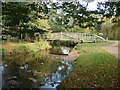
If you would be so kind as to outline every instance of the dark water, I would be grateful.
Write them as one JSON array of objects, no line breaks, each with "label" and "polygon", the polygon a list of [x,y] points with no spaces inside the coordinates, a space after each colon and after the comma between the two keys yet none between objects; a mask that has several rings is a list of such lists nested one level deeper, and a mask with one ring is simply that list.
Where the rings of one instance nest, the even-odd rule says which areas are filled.
[{"label": "dark water", "polygon": [[[68,75],[69,75],[72,69],[72,64],[69,62],[64,61],[65,56],[66,57],[64,54],[70,53],[69,52],[69,50],[63,47],[59,49],[61,49],[63,55],[58,55],[54,52],[54,54],[50,54],[55,50],[49,51],[41,51],[34,54],[30,53],[26,54],[22,54],[11,56],[5,56],[3,59],[3,63],[1,67],[0,68],[2,71],[2,87],[5,88],[39,88],[56,88],[59,83]],[[60,54],[59,52],[58,54]]]}]

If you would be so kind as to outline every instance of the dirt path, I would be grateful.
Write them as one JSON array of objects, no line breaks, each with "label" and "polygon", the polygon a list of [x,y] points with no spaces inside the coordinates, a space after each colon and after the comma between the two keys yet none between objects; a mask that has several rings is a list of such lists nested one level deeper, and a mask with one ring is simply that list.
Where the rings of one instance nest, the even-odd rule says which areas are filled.
[{"label": "dirt path", "polygon": [[104,46],[101,48],[110,53],[117,58],[120,59],[120,54],[119,56],[120,50],[120,48],[118,48],[118,45],[120,45],[120,41],[116,41],[115,43],[110,45]]},{"label": "dirt path", "polygon": [[[120,41],[116,41],[115,43],[110,45],[104,46],[101,48],[110,53],[117,58],[120,59],[120,55],[118,55],[120,52],[120,48],[118,48],[118,45],[120,45]],[[79,50],[72,50],[74,51],[70,52],[68,56],[64,58],[64,61],[69,61],[73,62],[80,54],[79,55]]]},{"label": "dirt path", "polygon": [[79,55],[79,50],[73,50],[73,51],[69,53],[67,57],[64,58],[64,62],[65,61],[73,62],[80,54]]}]

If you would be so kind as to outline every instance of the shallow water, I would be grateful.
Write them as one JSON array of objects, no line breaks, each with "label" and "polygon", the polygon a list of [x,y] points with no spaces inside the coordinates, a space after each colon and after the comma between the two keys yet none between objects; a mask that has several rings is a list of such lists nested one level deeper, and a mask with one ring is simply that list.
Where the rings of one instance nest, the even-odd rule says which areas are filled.
[{"label": "shallow water", "polygon": [[66,53],[70,51],[67,49],[66,51],[64,47],[63,46],[61,50],[63,51],[62,55],[51,54],[51,51],[42,51],[38,52],[35,54],[30,53],[22,54],[11,56],[7,56],[3,57],[3,63],[1,67],[0,66],[0,70],[2,70],[2,87],[5,88],[39,88],[56,88],[59,83],[68,75],[69,75],[72,69],[72,64],[69,62],[64,61],[64,57],[66,57],[67,56],[63,54],[68,54]]}]

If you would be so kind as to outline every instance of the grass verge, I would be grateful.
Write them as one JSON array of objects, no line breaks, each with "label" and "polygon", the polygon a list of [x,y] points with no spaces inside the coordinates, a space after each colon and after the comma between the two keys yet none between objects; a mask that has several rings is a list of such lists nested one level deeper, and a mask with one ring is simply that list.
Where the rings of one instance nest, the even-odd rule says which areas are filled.
[{"label": "grass verge", "polygon": [[81,54],[77,59],[73,66],[73,69],[70,75],[64,80],[62,82],[57,88],[59,89],[68,88],[100,88],[106,88],[110,87],[115,88],[119,86],[118,75],[119,70],[118,67],[118,59],[117,59],[113,56],[105,51],[101,49],[101,46],[112,44],[114,42],[105,42],[101,43],[86,43],[78,44],[76,48],[77,50],[81,50],[80,51],[79,53]]},{"label": "grass verge", "polygon": [[2,44],[0,48],[2,49],[0,49],[2,53],[2,55],[16,54],[28,52],[33,53],[35,53],[40,50],[50,49],[51,47],[49,43],[45,41],[39,41],[41,42],[31,43],[11,43],[11,42],[3,44],[3,46]]}]

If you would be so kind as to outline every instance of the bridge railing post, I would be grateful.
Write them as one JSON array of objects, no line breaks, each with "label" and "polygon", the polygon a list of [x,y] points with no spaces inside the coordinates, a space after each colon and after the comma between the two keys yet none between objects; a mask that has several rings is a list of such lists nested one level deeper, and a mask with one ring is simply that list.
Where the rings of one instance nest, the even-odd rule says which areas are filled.
[{"label": "bridge railing post", "polygon": [[93,33],[93,40],[95,40],[95,35]]},{"label": "bridge railing post", "polygon": [[89,34],[86,34],[86,39],[89,39]]},{"label": "bridge railing post", "polygon": [[81,33],[81,39],[85,39],[83,37],[83,33]]},{"label": "bridge railing post", "polygon": [[79,33],[77,34],[78,38],[78,42],[80,38],[79,36]]},{"label": "bridge railing post", "polygon": [[90,38],[92,41],[92,34],[90,34]]},{"label": "bridge railing post", "polygon": [[86,38],[86,32],[85,34],[85,40]]},{"label": "bridge railing post", "polygon": [[82,40],[83,38],[83,34],[81,32],[80,36]]},{"label": "bridge railing post", "polygon": [[80,38],[83,39],[83,35],[84,34],[80,33]]}]

